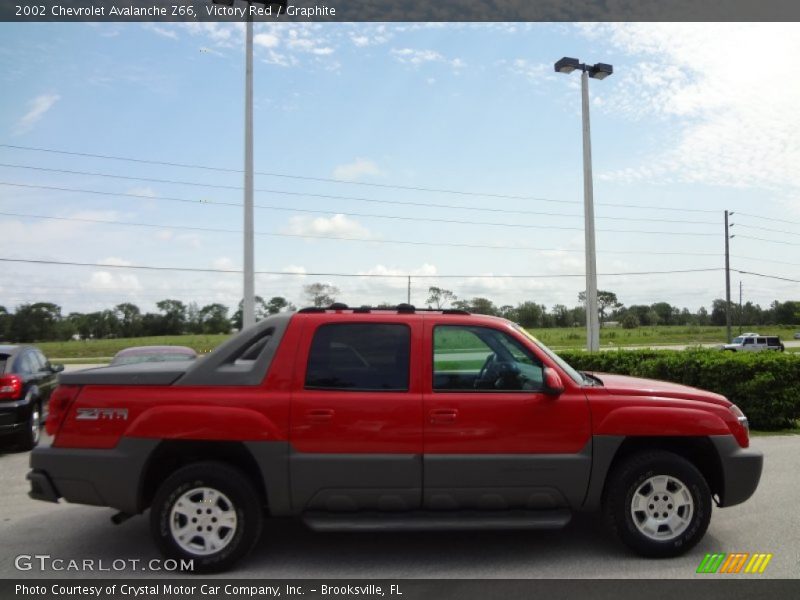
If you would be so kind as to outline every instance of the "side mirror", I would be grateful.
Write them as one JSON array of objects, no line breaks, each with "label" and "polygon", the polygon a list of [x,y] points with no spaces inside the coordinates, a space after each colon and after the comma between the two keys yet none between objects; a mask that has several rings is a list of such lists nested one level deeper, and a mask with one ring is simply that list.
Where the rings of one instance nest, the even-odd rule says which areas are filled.
[{"label": "side mirror", "polygon": [[550,395],[557,396],[564,392],[564,385],[558,373],[553,369],[549,367],[544,367],[544,392]]},{"label": "side mirror", "polygon": [[63,369],[65,368],[63,364],[51,364],[50,366],[50,370],[54,373],[59,373],[65,370]]}]

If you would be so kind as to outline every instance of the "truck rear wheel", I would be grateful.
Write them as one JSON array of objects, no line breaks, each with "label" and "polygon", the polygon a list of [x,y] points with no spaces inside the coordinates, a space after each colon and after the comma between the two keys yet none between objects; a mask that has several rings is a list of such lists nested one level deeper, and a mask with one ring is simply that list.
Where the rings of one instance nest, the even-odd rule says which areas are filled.
[{"label": "truck rear wheel", "polygon": [[692,463],[673,453],[661,451],[652,451],[633,456],[625,460],[614,469],[607,483],[604,499],[605,518],[610,527],[623,543],[641,555],[651,557],[670,557],[679,555],[690,549],[702,539],[709,525],[712,507],[710,489],[702,474]]},{"label": "truck rear wheel", "polygon": [[192,464],[178,470],[165,480],[156,493],[151,509],[151,530],[157,546],[166,557],[193,561],[193,571],[201,573],[216,572],[228,569],[251,550],[260,537],[263,517],[258,495],[248,478],[240,470],[220,462],[207,461]]}]

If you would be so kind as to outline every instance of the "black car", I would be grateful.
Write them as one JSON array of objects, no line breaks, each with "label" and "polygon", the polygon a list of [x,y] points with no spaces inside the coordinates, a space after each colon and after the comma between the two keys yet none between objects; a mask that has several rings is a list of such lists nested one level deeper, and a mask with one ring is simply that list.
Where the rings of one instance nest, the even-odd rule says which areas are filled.
[{"label": "black car", "polygon": [[64,370],[63,365],[52,365],[37,347],[22,345],[0,345],[0,443],[7,445],[14,444],[27,450],[36,446],[39,440],[44,411],[50,395],[56,384],[56,374]]}]

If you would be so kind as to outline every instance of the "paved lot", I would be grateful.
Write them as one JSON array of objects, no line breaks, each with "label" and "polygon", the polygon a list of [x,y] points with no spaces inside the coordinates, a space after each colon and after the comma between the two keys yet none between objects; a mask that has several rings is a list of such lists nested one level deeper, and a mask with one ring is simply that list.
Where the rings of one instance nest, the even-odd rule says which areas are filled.
[{"label": "paved lot", "polygon": [[[648,560],[635,557],[613,541],[592,515],[579,516],[565,530],[553,532],[517,532],[374,534],[315,534],[296,521],[269,521],[256,552],[230,576],[261,578],[536,578],[594,578],[599,577],[690,578],[706,552],[770,552],[775,554],[763,577],[800,578],[800,518],[796,503],[800,489],[800,436],[754,438],[753,445],[766,453],[765,471],[758,492],[744,505],[714,511],[709,531],[699,546],[683,557],[667,560]],[[48,554],[55,558],[104,560],[108,564],[114,559],[140,559],[144,562],[158,556],[150,540],[147,517],[135,517],[117,527],[110,523],[111,509],[31,501],[27,496],[27,453],[0,453],[0,538],[3,550],[0,560],[0,577],[92,577],[93,573],[16,571],[13,558],[19,554]],[[127,570],[119,573],[98,573],[93,576],[155,576],[159,574]]]}]

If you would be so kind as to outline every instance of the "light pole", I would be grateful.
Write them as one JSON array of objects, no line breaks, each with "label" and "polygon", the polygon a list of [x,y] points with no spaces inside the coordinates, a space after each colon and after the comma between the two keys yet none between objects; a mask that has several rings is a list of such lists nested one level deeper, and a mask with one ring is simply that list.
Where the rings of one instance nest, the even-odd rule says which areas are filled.
[{"label": "light pole", "polygon": [[[245,107],[244,130],[244,209],[243,236],[244,240],[243,257],[243,286],[242,329],[246,328],[255,324],[255,288],[254,257],[254,206],[253,193],[254,189],[253,174],[253,17],[250,7],[252,3],[262,4],[266,7],[271,6],[285,7],[286,0],[246,0],[247,8],[246,20],[245,69]],[[216,4],[221,4],[227,6],[232,6],[235,0],[212,0]]]},{"label": "light pole", "polygon": [[581,70],[582,98],[583,157],[584,177],[585,248],[586,268],[586,301],[587,335],[587,351],[599,351],[599,315],[597,295],[597,278],[593,194],[588,85],[588,77],[602,80],[613,73],[613,68],[610,64],[599,63],[592,65],[585,64],[574,58],[564,57],[555,63],[555,72],[569,74],[576,70]]}]

